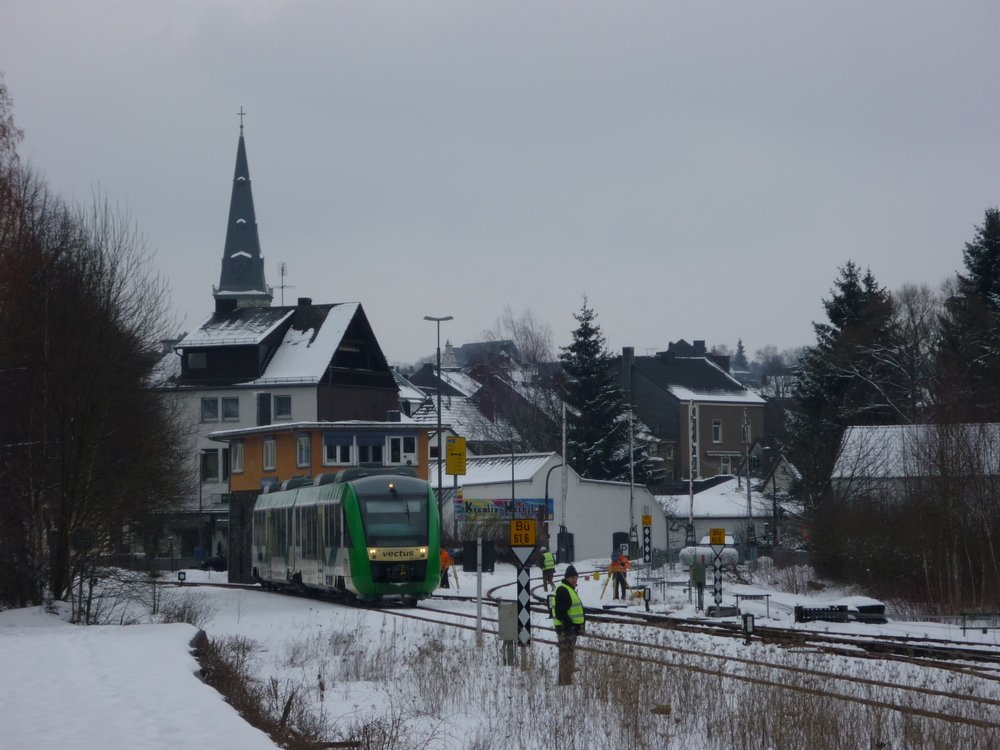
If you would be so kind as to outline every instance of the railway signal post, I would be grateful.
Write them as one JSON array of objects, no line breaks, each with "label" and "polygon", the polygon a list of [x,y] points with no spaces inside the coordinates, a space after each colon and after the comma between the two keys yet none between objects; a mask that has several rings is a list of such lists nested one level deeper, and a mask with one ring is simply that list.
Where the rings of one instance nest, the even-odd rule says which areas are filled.
[{"label": "railway signal post", "polygon": [[536,546],[536,521],[532,519],[512,519],[509,525],[509,538],[512,549],[519,562],[517,577],[517,606],[518,642],[522,647],[530,645],[530,593],[528,561]]},{"label": "railway signal post", "polygon": [[713,594],[716,607],[721,606],[722,602],[722,586],[721,555],[726,543],[726,532],[725,528],[710,528],[710,543],[714,556],[713,565],[714,577]]}]

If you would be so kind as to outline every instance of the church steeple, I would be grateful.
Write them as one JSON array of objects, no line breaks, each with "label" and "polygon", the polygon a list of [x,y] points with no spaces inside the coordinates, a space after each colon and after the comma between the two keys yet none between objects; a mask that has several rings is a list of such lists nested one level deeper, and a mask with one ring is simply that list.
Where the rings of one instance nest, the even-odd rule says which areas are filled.
[{"label": "church steeple", "polygon": [[243,130],[242,118],[244,113],[241,107],[240,115],[241,121],[235,170],[219,287],[212,290],[216,301],[216,310],[233,309],[237,307],[270,307],[272,300],[272,290],[266,283],[253,202]]}]

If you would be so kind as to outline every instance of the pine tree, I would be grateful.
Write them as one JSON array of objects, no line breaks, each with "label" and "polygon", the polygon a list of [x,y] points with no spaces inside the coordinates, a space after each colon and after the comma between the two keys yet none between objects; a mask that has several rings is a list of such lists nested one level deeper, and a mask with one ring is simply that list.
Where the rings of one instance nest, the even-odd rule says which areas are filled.
[{"label": "pine tree", "polygon": [[942,407],[939,417],[942,421],[997,421],[1000,417],[1000,211],[995,208],[986,210],[983,225],[976,227],[975,238],[964,247],[963,258],[967,274],[958,274],[956,294],[946,303],[946,311],[941,320],[941,337],[938,355],[939,387],[936,400]]},{"label": "pine tree", "polygon": [[888,424],[900,421],[899,404],[908,399],[905,389],[898,385],[883,353],[899,346],[894,320],[892,297],[876,281],[869,270],[863,276],[854,262],[848,262],[841,270],[829,300],[823,300],[829,323],[814,323],[817,345],[805,349],[793,392],[798,406],[791,420],[791,456],[802,474],[804,495],[816,505],[826,493],[844,429],[850,425]]},{"label": "pine tree", "polygon": [[739,338],[737,344],[735,353],[732,358],[731,363],[734,370],[746,371],[749,367],[749,363],[747,359],[745,349],[742,338]]},{"label": "pine tree", "polygon": [[629,480],[628,425],[628,408],[623,390],[618,385],[614,369],[614,358],[605,350],[605,340],[596,319],[596,315],[585,298],[580,312],[573,315],[579,324],[572,334],[573,338],[571,345],[562,348],[560,359],[567,377],[565,398],[573,413],[569,417],[567,436],[567,462],[582,477],[604,480]]}]

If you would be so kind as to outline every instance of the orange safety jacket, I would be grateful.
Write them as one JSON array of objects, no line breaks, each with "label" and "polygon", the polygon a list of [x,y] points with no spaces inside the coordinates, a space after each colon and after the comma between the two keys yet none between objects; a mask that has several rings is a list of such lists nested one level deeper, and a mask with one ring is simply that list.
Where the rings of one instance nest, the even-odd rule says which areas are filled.
[{"label": "orange safety jacket", "polygon": [[440,556],[440,566],[442,570],[448,570],[453,562],[452,558],[446,549],[441,549]]}]

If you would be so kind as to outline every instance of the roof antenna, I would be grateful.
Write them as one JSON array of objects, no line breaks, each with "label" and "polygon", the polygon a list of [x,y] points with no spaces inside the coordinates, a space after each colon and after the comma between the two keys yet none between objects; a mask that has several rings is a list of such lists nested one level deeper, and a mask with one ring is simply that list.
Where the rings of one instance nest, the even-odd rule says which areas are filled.
[{"label": "roof antenna", "polygon": [[287,264],[283,262],[278,263],[279,281],[279,288],[281,292],[281,306],[284,307],[284,288],[295,288],[295,285],[285,285],[284,280],[287,275]]}]

